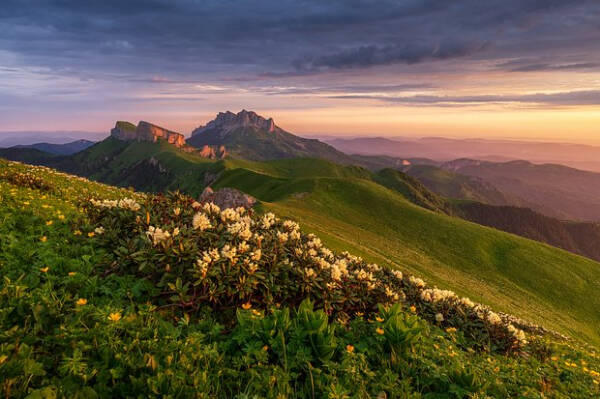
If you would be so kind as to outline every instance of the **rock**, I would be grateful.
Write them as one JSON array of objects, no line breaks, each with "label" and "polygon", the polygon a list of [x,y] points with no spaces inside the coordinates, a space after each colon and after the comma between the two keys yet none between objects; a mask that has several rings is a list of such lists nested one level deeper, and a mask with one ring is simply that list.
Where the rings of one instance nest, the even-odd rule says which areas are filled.
[{"label": "rock", "polygon": [[219,206],[222,209],[242,207],[250,210],[256,202],[255,198],[240,191],[232,188],[224,188],[214,191],[211,187],[206,187],[199,198],[199,202],[212,202]]},{"label": "rock", "polygon": [[269,132],[275,132],[278,128],[275,124],[272,118],[267,119],[251,111],[243,110],[236,114],[230,111],[218,113],[215,119],[204,126],[199,127],[192,132],[192,137],[205,132],[217,129],[219,130],[221,137],[225,137],[229,132],[238,128],[245,128],[250,127]]},{"label": "rock", "polygon": [[144,121],[140,121],[137,127],[129,122],[118,121],[115,126],[111,131],[111,136],[119,140],[126,141],[147,141],[156,142],[159,138],[163,139],[179,148],[186,146],[185,138],[183,135]]}]

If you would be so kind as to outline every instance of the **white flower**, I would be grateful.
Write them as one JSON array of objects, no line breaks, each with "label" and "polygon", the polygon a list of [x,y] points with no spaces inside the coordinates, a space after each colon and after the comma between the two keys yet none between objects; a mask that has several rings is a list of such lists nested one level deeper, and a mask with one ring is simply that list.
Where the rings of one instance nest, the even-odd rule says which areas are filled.
[{"label": "white flower", "polygon": [[438,322],[442,322],[444,320],[444,316],[440,313],[436,313],[435,318],[436,321]]},{"label": "white flower", "polygon": [[215,204],[211,202],[212,203],[205,203],[203,207],[204,211],[209,214],[216,214],[214,215],[220,214],[220,208]]},{"label": "white flower", "polygon": [[422,288],[426,285],[424,281],[422,279],[412,276],[409,277],[409,282],[414,286],[418,288]]},{"label": "white flower", "polygon": [[269,212],[265,214],[261,220],[261,227],[264,229],[268,229],[276,222],[276,218],[274,214]]},{"label": "white flower", "polygon": [[119,207],[124,209],[128,209],[134,211],[140,210],[141,206],[136,201],[130,198],[124,198],[119,201],[118,204]]},{"label": "white flower", "polygon": [[154,226],[149,226],[148,230],[146,233],[151,240],[153,241],[153,245],[156,245],[170,237],[170,233],[159,228],[155,228]]},{"label": "white flower", "polygon": [[199,212],[194,215],[194,216],[192,220],[192,224],[193,228],[198,230],[203,231],[212,227],[210,220],[204,213]]},{"label": "white flower", "polygon": [[105,230],[102,226],[98,227],[93,231],[97,234],[103,234]]},{"label": "white flower", "polygon": [[517,328],[516,328],[511,324],[509,324],[507,328],[509,332],[513,335],[515,339],[521,343],[527,343],[526,337],[525,333],[521,330]]},{"label": "white flower", "polygon": [[403,275],[401,271],[397,270],[392,270],[391,272],[398,280],[402,280],[403,279]]},{"label": "white flower", "polygon": [[231,234],[236,236],[244,240],[248,240],[252,237],[252,233],[250,229],[250,223],[244,218],[239,221],[229,225],[226,230]]},{"label": "white flower", "polygon": [[221,212],[221,219],[224,223],[235,222],[239,220],[240,216],[237,211],[231,208],[228,208]]},{"label": "white flower", "polygon": [[336,281],[340,281],[341,279],[342,273],[338,265],[336,264],[335,264],[331,266],[331,278]]},{"label": "white flower", "polygon": [[229,245],[225,245],[221,250],[221,254],[224,258],[228,259],[233,262],[237,252],[236,248]]},{"label": "white flower", "polygon": [[293,232],[299,230],[299,226],[298,223],[295,222],[290,220],[286,220],[283,222],[283,226],[285,230],[289,232]]},{"label": "white flower", "polygon": [[260,248],[252,252],[251,253],[251,259],[255,261],[259,261],[261,259],[262,253]]},{"label": "white flower", "polygon": [[280,243],[286,243],[288,240],[288,234],[283,232],[277,231],[277,238]]},{"label": "white flower", "polygon": [[490,311],[487,316],[487,321],[491,324],[501,324],[502,322],[502,320],[498,314]]}]

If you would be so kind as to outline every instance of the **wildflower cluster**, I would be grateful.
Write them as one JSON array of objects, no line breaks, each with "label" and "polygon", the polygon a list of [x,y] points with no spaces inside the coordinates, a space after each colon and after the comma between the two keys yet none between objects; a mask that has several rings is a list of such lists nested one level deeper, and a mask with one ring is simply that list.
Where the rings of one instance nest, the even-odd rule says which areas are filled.
[{"label": "wildflower cluster", "polygon": [[[296,306],[307,297],[331,317],[346,320],[357,315],[376,312],[378,304],[389,305],[399,302],[411,307],[423,317],[443,327],[461,329],[476,347],[505,351],[517,350],[527,342],[524,333],[494,312],[465,298],[459,298],[453,292],[426,287],[426,282],[413,276],[405,276],[399,271],[369,263],[346,252],[337,254],[325,247],[317,235],[301,233],[299,224],[290,220],[281,220],[271,213],[256,215],[243,208],[222,210],[213,203],[200,204],[180,194],[152,197],[143,206],[134,202],[93,200],[88,212],[96,224],[118,230],[121,234],[108,234],[117,241],[110,244],[128,248],[135,256],[125,255],[117,261],[122,271],[134,272],[169,288],[164,296],[185,309],[199,309],[206,304],[217,310],[238,307],[242,304],[265,308],[279,304]],[[130,211],[129,216],[115,215],[121,208]]]},{"label": "wildflower cluster", "polygon": [[17,186],[26,187],[43,191],[49,191],[53,189],[53,187],[43,179],[30,172],[25,172],[11,171],[7,170],[0,173],[0,179],[8,182]]}]

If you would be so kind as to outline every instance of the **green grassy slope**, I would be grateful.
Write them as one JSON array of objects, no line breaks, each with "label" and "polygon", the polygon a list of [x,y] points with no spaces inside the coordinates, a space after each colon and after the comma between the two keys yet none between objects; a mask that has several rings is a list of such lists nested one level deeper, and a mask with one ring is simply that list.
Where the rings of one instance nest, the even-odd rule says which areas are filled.
[{"label": "green grassy slope", "polygon": [[[305,177],[294,169],[293,161],[288,161],[289,177],[262,173],[244,168],[227,169],[215,187],[235,187],[259,198],[265,208],[274,210],[279,214],[297,219],[326,240],[327,244],[336,249],[346,248],[376,262],[409,271],[422,276],[441,287],[450,288],[474,299],[549,327],[596,343],[600,342],[600,298],[594,294],[600,286],[600,264],[549,246],[424,209],[411,203],[396,192],[364,178],[327,176]],[[277,170],[281,172],[284,168],[279,162]]]},{"label": "green grassy slope", "polygon": [[120,186],[130,186],[149,191],[175,190],[179,189],[195,196],[201,192],[205,184],[204,178],[206,172],[215,174],[224,167],[221,162],[213,162],[203,158],[180,150],[164,141],[160,140],[156,143],[146,142],[126,142],[109,138],[66,160],[59,167],[68,172],[87,176],[93,179]]},{"label": "green grassy slope", "polygon": [[[594,348],[535,330],[528,332],[523,341],[506,352],[497,347],[485,350],[489,341],[512,340],[506,321],[492,322],[485,316],[467,317],[476,308],[464,307],[453,300],[437,303],[426,302],[408,276],[400,277],[342,254],[335,254],[337,260],[347,259],[348,273],[339,285],[324,285],[334,277],[328,268],[317,268],[310,256],[301,259],[294,254],[315,246],[313,238],[302,234],[282,244],[280,231],[298,232],[282,220],[264,228],[262,215],[251,216],[249,228],[261,235],[248,241],[251,246],[231,258],[214,259],[203,275],[196,260],[199,252],[213,248],[217,252],[242,247],[241,238],[226,232],[225,227],[231,225],[231,213],[199,211],[191,198],[179,195],[151,196],[100,184],[45,168],[0,161],[0,280],[0,396],[8,398],[113,398],[119,397],[236,398],[377,398],[527,398],[586,399],[600,395],[600,357]],[[321,196],[323,186],[337,187],[336,181],[357,183],[361,190],[372,191],[366,179],[327,177],[314,178],[315,196]],[[147,236],[152,225],[174,233],[171,237],[162,236],[158,243]],[[212,226],[192,229],[198,211],[209,220]],[[304,216],[303,208],[286,201],[264,205],[293,209]],[[407,296],[398,303],[382,292],[384,286]],[[316,305],[324,300],[338,311],[329,317]],[[341,243],[335,219],[327,220],[335,233],[326,241]],[[263,248],[252,271],[244,260],[256,255],[256,244]],[[466,332],[483,331],[495,332],[482,342]],[[397,195],[384,189],[372,195],[397,201]],[[278,174],[277,181],[289,179],[281,175],[281,166],[263,165]],[[374,270],[368,283],[354,271]],[[354,202],[353,195],[367,195],[359,190],[346,199]],[[303,300],[312,296],[315,309]],[[438,321],[437,311],[445,313],[446,319]],[[120,203],[103,200],[131,198]],[[347,195],[349,188],[343,184],[339,188]],[[382,301],[392,306],[374,307]],[[327,196],[337,199],[334,189]],[[90,197],[100,201],[93,206]]]},{"label": "green grassy slope", "polygon": [[[106,140],[77,155],[79,168],[95,166],[86,174],[95,179],[124,186],[131,185],[140,189],[156,191],[176,188],[195,196],[202,191],[207,175],[216,180],[212,187],[235,187],[261,200],[261,208],[275,210],[278,214],[296,219],[308,229],[319,233],[331,248],[354,252],[378,263],[414,273],[438,285],[551,328],[596,343],[600,343],[600,298],[596,294],[600,284],[600,264],[555,248],[425,209],[410,202],[411,195],[426,193],[399,174],[389,173],[373,174],[363,168],[337,165],[323,160],[307,159],[294,159],[260,162],[231,159],[213,162],[185,153],[165,143],[125,143],[114,140]],[[426,200],[435,205],[436,196],[423,196]]]}]

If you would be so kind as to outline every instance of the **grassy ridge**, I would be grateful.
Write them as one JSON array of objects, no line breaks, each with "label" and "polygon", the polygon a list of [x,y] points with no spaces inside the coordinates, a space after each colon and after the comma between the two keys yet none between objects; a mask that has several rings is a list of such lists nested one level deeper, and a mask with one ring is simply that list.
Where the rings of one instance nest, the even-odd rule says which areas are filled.
[{"label": "grassy ridge", "polygon": [[[596,343],[600,342],[600,299],[594,294],[600,286],[600,264],[549,246],[426,210],[411,203],[397,193],[374,182],[360,177],[332,177],[332,172],[322,173],[322,177],[303,177],[294,161],[278,161],[275,169],[280,173],[276,176],[242,168],[227,170],[216,185],[235,187],[262,200],[265,208],[273,210],[282,215],[295,218],[326,239],[327,244],[338,249],[347,248],[369,259],[421,275],[441,287],[446,287],[500,309],[529,319],[546,326]],[[288,177],[282,177],[281,172],[290,169]],[[313,160],[313,165],[326,162]]]}]

